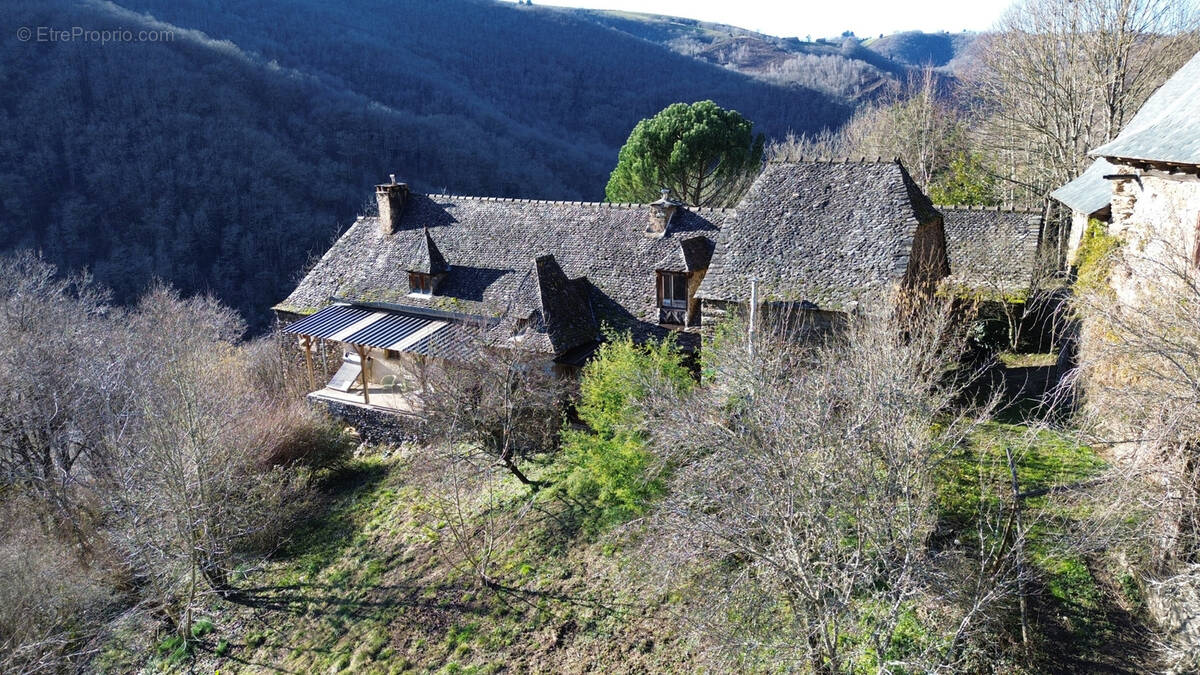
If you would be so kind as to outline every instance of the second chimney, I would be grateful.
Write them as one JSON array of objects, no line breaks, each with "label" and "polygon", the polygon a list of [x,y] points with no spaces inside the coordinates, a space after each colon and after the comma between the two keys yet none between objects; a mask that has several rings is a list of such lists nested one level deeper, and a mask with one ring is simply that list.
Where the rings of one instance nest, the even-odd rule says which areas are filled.
[{"label": "second chimney", "polygon": [[378,205],[380,227],[382,234],[387,235],[393,234],[399,228],[399,224],[408,195],[409,189],[407,183],[396,183],[395,174],[389,174],[390,182],[386,184],[376,185],[376,197]]},{"label": "second chimney", "polygon": [[664,236],[670,224],[671,219],[677,210],[681,203],[671,199],[671,191],[668,187],[661,190],[661,198],[650,204],[649,222],[645,231],[648,236]]}]

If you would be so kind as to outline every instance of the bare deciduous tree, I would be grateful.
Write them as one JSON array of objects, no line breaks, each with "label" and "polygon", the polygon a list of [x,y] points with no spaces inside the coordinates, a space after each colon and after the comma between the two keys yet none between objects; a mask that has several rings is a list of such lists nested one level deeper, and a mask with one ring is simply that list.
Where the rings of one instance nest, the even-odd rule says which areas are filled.
[{"label": "bare deciduous tree", "polygon": [[923,190],[928,190],[935,174],[947,167],[952,157],[967,148],[966,124],[957,111],[939,92],[939,79],[932,70],[927,68],[911,76],[903,90],[876,105],[864,107],[837,134],[827,131],[812,137],[791,136],[768,147],[768,156],[775,160],[791,160],[823,158],[900,158]]},{"label": "bare deciduous tree", "polygon": [[110,439],[114,458],[108,506],[120,521],[114,536],[136,577],[155,588],[155,598],[176,600],[161,605],[177,619],[179,633],[189,639],[196,600],[208,588],[227,598],[236,595],[229,578],[240,548],[296,505],[299,486],[282,470],[267,478],[254,471],[267,441],[254,427],[267,400],[249,384],[244,354],[233,342],[244,330],[238,315],[210,298],[182,299],[170,289],[158,288],[147,294],[131,317],[131,329],[139,339],[134,347],[141,356],[137,424],[126,433]]},{"label": "bare deciduous tree", "polygon": [[28,252],[0,259],[0,357],[0,481],[27,494],[49,520],[48,525],[73,531],[77,544],[87,548],[86,523],[92,516],[79,484],[90,481],[102,467],[98,457],[107,424],[116,423],[114,413],[128,405],[127,394],[113,379],[121,365],[110,347],[115,341],[103,316],[114,311],[107,306],[107,296],[85,276],[57,277],[55,268]]},{"label": "bare deciduous tree", "polygon": [[1088,150],[1113,137],[1152,92],[1200,48],[1194,4],[1169,0],[1024,0],[1012,6],[1000,20],[993,32],[980,37],[980,64],[967,76],[985,105],[984,145],[996,154],[1006,179],[1026,198],[1011,198],[1007,201],[1040,201],[1049,191],[1076,177],[1086,164]]},{"label": "bare deciduous tree", "polygon": [[[980,462],[979,532],[939,532],[935,481],[937,469],[989,413],[990,407],[958,409],[959,385],[948,385],[945,376],[961,346],[949,306],[932,311],[911,310],[849,318],[845,326],[820,344],[800,345],[772,330],[757,331],[753,350],[739,337],[712,345],[720,367],[712,383],[679,399],[661,397],[646,406],[654,446],[672,472],[669,494],[653,515],[647,555],[669,587],[700,588],[692,617],[708,638],[744,667],[767,662],[819,672],[844,672],[869,662],[885,671],[961,666],[971,648],[980,649],[979,627],[999,621],[1020,587],[1020,543],[1029,523],[1013,522],[1012,495],[1003,500],[1010,468],[1004,461]],[[904,625],[928,629],[929,642],[903,645]],[[742,325],[730,334],[744,336]]]},{"label": "bare deciduous tree", "polygon": [[479,453],[502,466],[524,484],[537,489],[543,482],[528,475],[528,463],[556,450],[566,393],[566,382],[555,373],[546,354],[525,349],[516,343],[497,347],[488,345],[482,337],[464,336],[473,346],[467,355],[429,364],[422,400],[426,425],[435,438],[454,445],[466,453]]}]

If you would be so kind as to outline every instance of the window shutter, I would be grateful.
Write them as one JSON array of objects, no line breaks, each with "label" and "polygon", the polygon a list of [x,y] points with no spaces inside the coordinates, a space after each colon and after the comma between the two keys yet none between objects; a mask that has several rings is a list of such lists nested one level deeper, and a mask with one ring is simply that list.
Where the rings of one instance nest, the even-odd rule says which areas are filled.
[{"label": "window shutter", "polygon": [[664,279],[665,275],[661,272],[656,272],[657,300],[657,306],[663,306],[664,294]]}]

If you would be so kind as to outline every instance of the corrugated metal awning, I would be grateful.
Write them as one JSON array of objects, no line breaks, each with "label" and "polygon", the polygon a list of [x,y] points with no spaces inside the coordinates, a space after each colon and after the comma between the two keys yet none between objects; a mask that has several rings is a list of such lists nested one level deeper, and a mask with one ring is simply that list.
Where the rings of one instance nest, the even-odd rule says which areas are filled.
[{"label": "corrugated metal awning", "polygon": [[284,328],[284,332],[306,336],[327,339],[369,316],[374,313],[370,310],[344,305],[330,305],[311,315]]},{"label": "corrugated metal awning", "polygon": [[455,337],[454,325],[446,320],[412,313],[374,310],[349,305],[333,304],[306,318],[283,328],[284,332],[362,346],[443,357],[466,355],[466,349]]}]

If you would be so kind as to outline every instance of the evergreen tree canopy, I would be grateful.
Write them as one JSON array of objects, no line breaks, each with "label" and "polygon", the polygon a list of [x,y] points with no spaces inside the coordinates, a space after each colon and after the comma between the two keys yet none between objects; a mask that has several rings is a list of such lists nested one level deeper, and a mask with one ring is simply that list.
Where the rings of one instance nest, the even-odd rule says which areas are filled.
[{"label": "evergreen tree canopy", "polygon": [[753,133],[752,123],[736,111],[723,109],[709,99],[691,104],[681,103],[672,104],[656,115],[637,124],[619,153],[618,162],[606,186],[606,200],[613,202],[649,202],[657,199],[662,188],[670,188],[676,197],[693,206],[729,206],[735,204],[760,169],[763,155],[764,135]]}]

